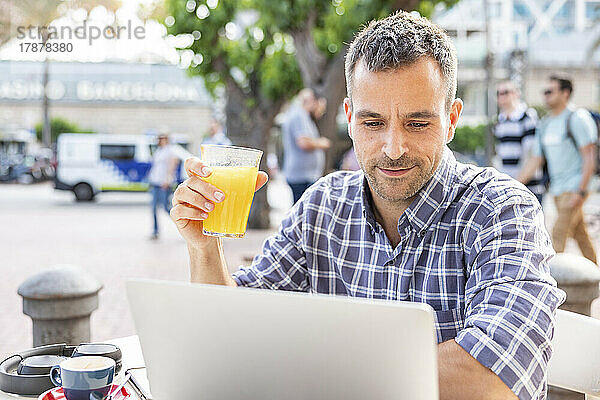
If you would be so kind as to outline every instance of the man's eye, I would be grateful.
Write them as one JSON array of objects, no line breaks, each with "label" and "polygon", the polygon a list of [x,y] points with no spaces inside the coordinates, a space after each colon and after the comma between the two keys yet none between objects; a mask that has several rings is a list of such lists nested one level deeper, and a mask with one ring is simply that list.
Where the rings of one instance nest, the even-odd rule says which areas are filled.
[{"label": "man's eye", "polygon": [[383,125],[384,124],[379,121],[366,121],[363,123],[366,127],[373,128],[379,127]]},{"label": "man's eye", "polygon": [[427,127],[430,124],[428,123],[423,123],[411,122],[413,123],[409,123],[408,125],[413,128],[419,129]]}]

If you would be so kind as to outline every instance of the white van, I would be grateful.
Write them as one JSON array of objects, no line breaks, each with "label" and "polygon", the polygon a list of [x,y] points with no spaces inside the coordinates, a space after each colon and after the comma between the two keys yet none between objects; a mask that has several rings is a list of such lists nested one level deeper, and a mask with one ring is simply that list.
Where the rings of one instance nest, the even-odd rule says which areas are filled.
[{"label": "white van", "polygon": [[[157,140],[155,136],[108,134],[73,134],[67,133],[59,135],[57,142],[57,166],[55,178],[55,189],[72,191],[78,201],[91,201],[98,192],[116,191],[139,192],[147,191],[149,187],[147,176],[151,166],[152,154],[156,147]],[[171,142],[176,153],[182,161],[193,155],[184,148],[188,145],[184,139],[171,135]],[[180,182],[187,178],[182,162],[177,174],[177,181]]]}]

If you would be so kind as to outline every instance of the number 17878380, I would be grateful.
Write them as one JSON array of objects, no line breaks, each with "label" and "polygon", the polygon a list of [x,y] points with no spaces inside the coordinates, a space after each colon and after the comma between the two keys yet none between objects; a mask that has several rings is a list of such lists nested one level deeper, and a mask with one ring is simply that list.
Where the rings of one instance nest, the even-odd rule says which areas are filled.
[{"label": "number 17878380", "polygon": [[19,44],[20,50],[22,52],[73,52],[73,43],[54,43],[32,42],[25,42]]}]

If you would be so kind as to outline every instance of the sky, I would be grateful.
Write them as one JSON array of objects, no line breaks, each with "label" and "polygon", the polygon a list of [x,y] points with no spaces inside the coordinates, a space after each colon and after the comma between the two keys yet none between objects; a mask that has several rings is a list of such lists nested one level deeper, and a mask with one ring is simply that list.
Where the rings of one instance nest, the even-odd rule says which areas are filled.
[{"label": "sky", "polygon": [[[47,55],[54,61],[71,61],[90,62],[115,61],[180,63],[180,57],[175,49],[175,45],[180,38],[167,37],[165,27],[156,21],[152,20],[144,22],[136,14],[137,6],[142,0],[122,0],[122,7],[113,14],[101,6],[94,8],[89,15],[83,10],[69,11],[66,16],[54,21],[51,25],[56,28],[58,38],[52,41],[55,50],[48,53],[36,51],[32,44],[38,42],[37,27],[30,29],[24,27],[18,32],[23,34],[13,39],[0,49],[0,60],[16,60],[43,61]],[[115,18],[119,23],[120,28],[118,38],[105,38],[114,32],[106,28],[115,24]],[[190,61],[184,59],[183,64],[189,65]]]}]

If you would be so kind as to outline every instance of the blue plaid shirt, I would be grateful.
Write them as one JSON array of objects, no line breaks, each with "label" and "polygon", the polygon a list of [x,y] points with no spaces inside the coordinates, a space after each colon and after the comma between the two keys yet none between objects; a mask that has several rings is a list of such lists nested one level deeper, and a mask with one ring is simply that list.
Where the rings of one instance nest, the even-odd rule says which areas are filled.
[{"label": "blue plaid shirt", "polygon": [[261,254],[255,257],[250,267],[243,267],[233,275],[239,286],[428,303],[434,310],[438,343],[453,339],[482,364],[494,372],[520,399],[544,399],[546,395],[546,367],[550,358],[555,310],[566,297],[550,275],[548,261],[554,254],[539,203],[525,187],[489,168],[484,169],[458,163],[447,149],[438,169],[397,222],[401,241],[394,249],[380,224],[376,221],[372,210],[370,194],[362,171],[332,173],[315,183],[293,207],[283,222],[278,233],[265,241]]}]

